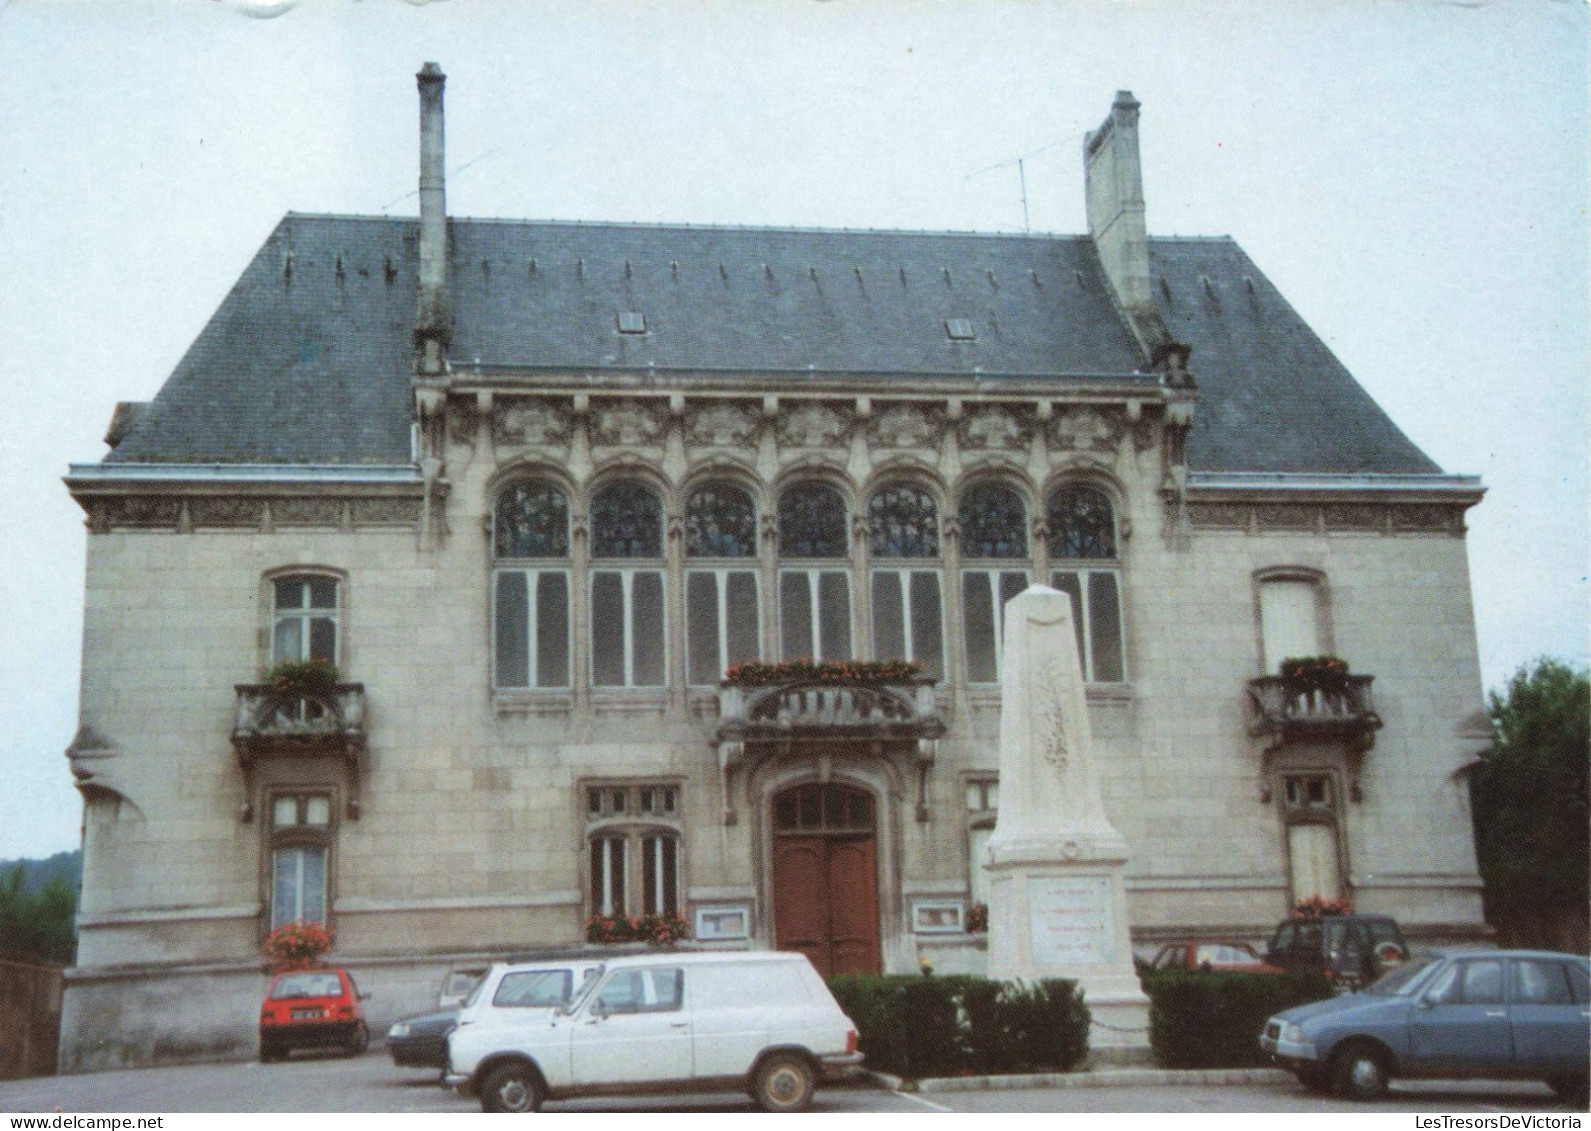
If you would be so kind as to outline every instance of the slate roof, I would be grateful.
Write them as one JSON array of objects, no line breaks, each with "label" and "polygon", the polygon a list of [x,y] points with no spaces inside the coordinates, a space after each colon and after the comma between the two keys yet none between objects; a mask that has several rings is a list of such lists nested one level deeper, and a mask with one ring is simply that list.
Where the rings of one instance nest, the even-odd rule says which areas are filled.
[{"label": "slate roof", "polygon": [[[450,277],[454,319],[450,356],[456,365],[593,369],[675,369],[833,373],[1010,375],[1070,382],[1135,373],[1144,361],[1108,290],[1093,244],[1085,237],[618,225],[450,220]],[[418,228],[416,220],[289,214],[277,227],[154,400],[107,457],[108,462],[400,464],[411,461],[409,425]],[[1195,470],[1409,474],[1439,470],[1406,439],[1230,239],[1151,239],[1157,298],[1171,333],[1194,347],[1190,367],[1201,383],[1188,457]],[[616,319],[626,311],[645,315],[646,334],[619,334]],[[970,320],[976,340],[951,341],[945,320]]]}]

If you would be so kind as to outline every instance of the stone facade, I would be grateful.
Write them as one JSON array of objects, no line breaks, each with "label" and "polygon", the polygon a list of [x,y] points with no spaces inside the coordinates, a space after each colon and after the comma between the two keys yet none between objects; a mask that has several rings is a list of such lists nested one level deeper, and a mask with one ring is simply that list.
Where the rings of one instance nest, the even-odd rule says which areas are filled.
[{"label": "stone facade", "polygon": [[[87,806],[80,952],[66,995],[61,1064],[65,1071],[253,1053],[261,942],[284,896],[277,876],[298,844],[319,860],[337,957],[363,979],[373,1028],[425,1007],[450,962],[583,941],[586,918],[605,909],[679,911],[695,928],[728,922],[723,946],[793,945],[778,905],[788,886],[779,800],[806,786],[840,785],[867,800],[870,848],[876,909],[870,962],[888,971],[983,969],[983,939],[962,929],[976,889],[976,857],[997,809],[999,685],[975,678],[972,635],[994,631],[967,608],[966,570],[986,567],[1041,581],[1069,571],[1094,607],[1101,657],[1086,690],[1105,809],[1132,852],[1125,885],[1137,945],[1198,933],[1260,939],[1298,896],[1330,883],[1366,911],[1395,913],[1411,937],[1480,937],[1482,924],[1463,768],[1485,741],[1462,515],[1481,495],[1473,481],[1433,474],[1215,472],[1189,466],[1185,447],[1200,395],[1173,350],[1167,367],[1084,382],[897,374],[551,370],[418,362],[413,463],[337,470],[258,461],[230,467],[108,463],[75,469],[69,482],[89,524],[81,731],[68,754]],[[755,576],[756,652],[770,660],[790,651],[784,570],[812,565],[781,551],[780,499],[818,483],[843,500],[848,549],[822,566],[847,580],[849,655],[890,659],[888,613],[874,602],[879,492],[906,486],[931,502],[934,555],[888,560],[940,614],[912,646],[930,655],[930,679],[871,688],[872,715],[841,695],[804,722],[771,696],[763,723],[746,689],[692,678],[697,609],[688,593],[691,498],[700,487],[735,488],[755,505],[752,554],[713,564]],[[660,678],[595,678],[610,608],[594,613],[593,501],[616,483],[649,492],[661,511],[658,550],[643,556],[660,581],[664,647]],[[319,579],[336,598],[321,609],[343,684],[335,705],[255,718],[260,674],[282,657],[283,579]],[[551,679],[504,677],[516,610],[500,575],[565,577],[567,630]],[[555,489],[567,507],[566,545],[551,564],[507,567],[494,512],[520,483]],[[1266,698],[1278,624],[1374,678],[1343,699]],[[1008,557],[978,557],[962,543],[987,516],[963,501],[992,485],[1019,502],[1024,548]],[[1052,524],[1057,498],[1080,486],[1105,517],[1083,550]],[[330,802],[303,837],[280,814],[306,797]],[[628,590],[629,637],[642,635],[640,599]]]}]

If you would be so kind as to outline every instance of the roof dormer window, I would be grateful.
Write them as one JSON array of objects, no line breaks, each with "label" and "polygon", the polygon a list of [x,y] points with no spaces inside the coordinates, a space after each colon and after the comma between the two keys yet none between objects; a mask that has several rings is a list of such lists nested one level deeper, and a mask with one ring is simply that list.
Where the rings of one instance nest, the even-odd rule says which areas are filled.
[{"label": "roof dormer window", "polygon": [[644,335],[647,331],[646,319],[644,313],[633,311],[622,311],[617,314],[618,333],[630,335]]},{"label": "roof dormer window", "polygon": [[950,318],[945,321],[946,332],[951,341],[973,341],[976,337],[972,321],[965,318]]}]

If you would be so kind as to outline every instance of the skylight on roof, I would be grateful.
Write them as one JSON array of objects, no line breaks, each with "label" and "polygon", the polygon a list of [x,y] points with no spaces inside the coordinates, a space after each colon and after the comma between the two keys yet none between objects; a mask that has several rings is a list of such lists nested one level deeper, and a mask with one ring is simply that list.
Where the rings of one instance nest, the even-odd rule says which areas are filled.
[{"label": "skylight on roof", "polygon": [[647,332],[645,313],[632,311],[622,311],[617,314],[618,333],[625,334],[641,335]]},{"label": "skylight on roof", "polygon": [[976,337],[972,321],[965,318],[951,318],[946,320],[945,326],[948,337],[955,341],[973,341]]}]

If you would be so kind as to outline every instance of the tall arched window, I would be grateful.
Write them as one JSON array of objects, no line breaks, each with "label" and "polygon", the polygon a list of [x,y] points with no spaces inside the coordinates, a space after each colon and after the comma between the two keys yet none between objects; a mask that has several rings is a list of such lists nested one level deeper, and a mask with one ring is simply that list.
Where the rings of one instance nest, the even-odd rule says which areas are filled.
[{"label": "tall arched window", "polygon": [[939,558],[938,507],[931,493],[907,482],[881,487],[869,498],[868,513],[872,565],[871,592],[875,659],[911,659],[923,665],[925,673],[938,679],[943,674],[943,636],[940,573],[935,560],[927,570],[917,563]]},{"label": "tall arched window", "polygon": [[749,492],[730,484],[711,484],[693,490],[687,499],[685,516],[688,661],[688,682],[693,685],[716,684],[729,664],[760,658],[760,624],[758,591],[756,507]]},{"label": "tall arched window", "polygon": [[271,854],[270,899],[272,929],[297,920],[328,923],[329,856],[335,837],[332,796],[322,789],[271,794],[269,799]]},{"label": "tall arched window", "polygon": [[968,683],[989,684],[998,683],[1003,642],[1003,610],[1005,603],[1024,590],[1029,582],[1028,562],[1029,554],[1027,511],[1022,496],[1013,489],[992,482],[972,486],[962,494],[958,508],[962,565],[962,591],[965,647]]},{"label": "tall arched window", "polygon": [[817,481],[794,484],[781,494],[778,505],[779,582],[781,654],[784,658],[852,659],[850,596],[848,514],[844,498],[836,488]]},{"label": "tall arched window", "polygon": [[312,574],[294,574],[275,578],[272,584],[272,614],[271,663],[323,660],[336,665],[339,661],[339,619],[338,579],[331,576]]},{"label": "tall arched window", "polygon": [[1114,506],[1106,492],[1086,483],[1064,484],[1050,495],[1047,511],[1049,550],[1052,564],[1051,585],[1072,596],[1084,678],[1090,682],[1122,682],[1125,678],[1124,651],[1119,579],[1118,540]]},{"label": "tall arched window", "polygon": [[601,488],[592,499],[590,514],[592,570],[591,581],[591,638],[593,687],[655,687],[664,685],[666,669],[666,617],[664,600],[663,519],[661,499],[653,489],[636,481],[618,481]]},{"label": "tall arched window", "polygon": [[531,480],[510,484],[498,494],[493,516],[494,594],[493,626],[494,686],[500,689],[565,688],[570,685],[569,505],[566,495],[556,486],[545,481]]}]

